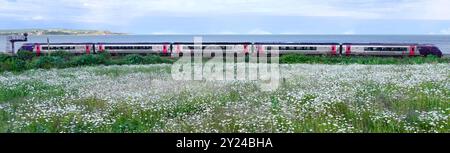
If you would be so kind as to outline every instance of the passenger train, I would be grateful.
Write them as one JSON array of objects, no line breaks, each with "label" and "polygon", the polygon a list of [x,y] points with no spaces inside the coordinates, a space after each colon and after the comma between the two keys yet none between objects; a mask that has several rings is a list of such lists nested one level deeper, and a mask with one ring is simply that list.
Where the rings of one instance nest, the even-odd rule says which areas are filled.
[{"label": "passenger train", "polygon": [[430,44],[405,44],[383,43],[296,43],[270,43],[258,42],[254,43],[246,42],[210,42],[202,43],[201,47],[193,43],[185,42],[176,42],[172,43],[166,42],[158,43],[49,43],[26,43],[19,49],[36,53],[38,55],[61,50],[76,54],[94,54],[104,52],[108,52],[115,55],[128,54],[159,54],[163,56],[182,56],[187,54],[208,56],[216,56],[218,52],[224,55],[232,55],[236,56],[245,55],[257,55],[266,54],[278,49],[280,55],[287,54],[324,55],[330,55],[353,56],[361,55],[378,56],[423,56],[434,55],[442,58],[442,53],[438,47]]}]

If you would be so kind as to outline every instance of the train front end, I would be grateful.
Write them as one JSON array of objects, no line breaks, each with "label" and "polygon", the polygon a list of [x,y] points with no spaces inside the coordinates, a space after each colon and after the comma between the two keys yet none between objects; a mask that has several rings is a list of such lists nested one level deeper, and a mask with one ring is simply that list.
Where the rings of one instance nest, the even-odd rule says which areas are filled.
[{"label": "train front end", "polygon": [[443,55],[442,51],[437,47],[435,45],[431,45],[430,44],[426,45],[418,45],[418,50],[420,54],[420,55],[424,56],[433,55],[438,57],[442,57]]},{"label": "train front end", "polygon": [[26,43],[22,45],[20,49],[19,47],[19,51],[26,51],[33,52],[34,46],[34,44],[30,43]]}]

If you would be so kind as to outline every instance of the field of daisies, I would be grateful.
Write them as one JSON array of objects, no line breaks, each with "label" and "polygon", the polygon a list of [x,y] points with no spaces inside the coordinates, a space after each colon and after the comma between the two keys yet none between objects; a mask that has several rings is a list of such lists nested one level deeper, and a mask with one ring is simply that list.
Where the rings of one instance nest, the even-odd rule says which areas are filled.
[{"label": "field of daisies", "polygon": [[291,64],[281,65],[280,87],[273,91],[262,91],[257,81],[176,81],[171,78],[171,65],[98,66],[44,70],[30,70],[18,73],[6,72],[0,73],[0,132],[45,132],[53,133],[66,132],[70,133],[113,132],[125,133],[144,132],[158,133],[163,132],[204,132],[208,133],[225,132],[241,133],[252,132],[272,133],[311,132],[338,132],[375,133],[382,132],[407,133],[450,132],[450,63],[436,64],[404,65],[349,65]]}]

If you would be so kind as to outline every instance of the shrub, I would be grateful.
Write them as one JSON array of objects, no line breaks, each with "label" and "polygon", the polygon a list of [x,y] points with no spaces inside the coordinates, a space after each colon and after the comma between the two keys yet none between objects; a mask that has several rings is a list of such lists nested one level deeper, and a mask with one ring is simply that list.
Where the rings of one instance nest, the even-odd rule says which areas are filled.
[{"label": "shrub", "polygon": [[11,56],[10,56],[6,54],[0,53],[0,62],[3,62],[9,59]]},{"label": "shrub", "polygon": [[0,64],[0,71],[21,71],[25,69],[26,69],[26,62],[22,60],[15,57],[11,57],[3,60]]},{"label": "shrub", "polygon": [[143,56],[135,54],[133,54],[129,55],[125,56],[125,57],[127,64],[144,64],[146,63],[146,59]]},{"label": "shrub", "polygon": [[93,55],[81,55],[83,56],[78,56],[72,59],[72,62],[71,60],[72,65],[77,66],[87,65],[91,65],[96,63],[95,58]]},{"label": "shrub", "polygon": [[66,64],[63,58],[59,57],[49,56],[41,56],[40,58],[34,61],[33,62],[32,67],[35,68],[42,68],[44,69],[57,68],[55,67],[60,68],[66,67]]},{"label": "shrub", "polygon": [[83,56],[79,56],[72,58],[72,59],[70,63],[74,66],[92,65],[101,64],[106,64],[107,62],[107,57],[104,55],[81,55]]},{"label": "shrub", "polygon": [[387,64],[412,64],[435,63],[450,63],[450,58],[439,58],[435,56],[421,57],[388,57],[366,56],[349,56],[351,57],[343,56],[318,56],[295,54],[290,54],[286,55],[282,55],[280,58],[280,63],[290,64],[293,63],[298,63],[331,64]]},{"label": "shrub", "polygon": [[70,57],[74,56],[74,54],[66,51],[61,50],[54,52],[50,53],[50,56],[59,57],[66,59],[70,59]]},{"label": "shrub", "polygon": [[174,60],[169,59],[161,57],[162,56],[152,55],[148,55],[150,56],[146,56],[145,59],[145,64],[153,64],[168,63],[174,63]]},{"label": "shrub", "polygon": [[31,60],[34,56],[35,58],[35,54],[33,52],[24,50],[20,50],[17,52],[17,56],[19,59],[26,60]]},{"label": "shrub", "polygon": [[99,58],[103,58],[103,59],[107,60],[111,59],[112,56],[109,52],[105,51],[103,52],[99,52],[101,53],[96,54]]}]

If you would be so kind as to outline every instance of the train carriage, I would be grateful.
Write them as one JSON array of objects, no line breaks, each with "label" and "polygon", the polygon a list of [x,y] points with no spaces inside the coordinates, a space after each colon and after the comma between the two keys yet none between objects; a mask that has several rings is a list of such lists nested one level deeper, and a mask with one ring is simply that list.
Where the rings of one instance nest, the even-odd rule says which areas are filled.
[{"label": "train carriage", "polygon": [[98,52],[102,52],[106,51],[113,54],[160,54],[167,55],[171,53],[170,48],[170,43],[97,43],[96,45],[96,49]]},{"label": "train carriage", "polygon": [[206,57],[212,57],[217,55],[220,54],[227,56],[243,56],[252,52],[252,44],[248,42],[235,42],[237,43],[231,42],[210,42],[198,44],[191,43],[177,42],[172,44],[172,52],[174,56],[181,56],[184,54],[189,54]]},{"label": "train carriage", "polygon": [[361,55],[380,56],[417,56],[421,54],[418,50],[418,48],[419,44],[399,44],[377,43],[345,43],[343,44],[342,45],[342,55],[348,55],[346,56],[355,55]]},{"label": "train carriage", "polygon": [[339,49],[339,43],[255,43],[255,49],[258,54],[262,54],[263,53],[267,54],[276,50],[281,54],[295,54],[316,55],[336,55],[340,54]]},{"label": "train carriage", "polygon": [[29,44],[24,44],[21,49],[24,50],[32,51],[38,55],[43,54],[45,54],[58,51],[66,51],[73,54],[90,54],[95,53],[95,51],[94,44],[90,43],[49,43],[51,44],[43,43],[35,43],[31,44],[27,43]]}]

